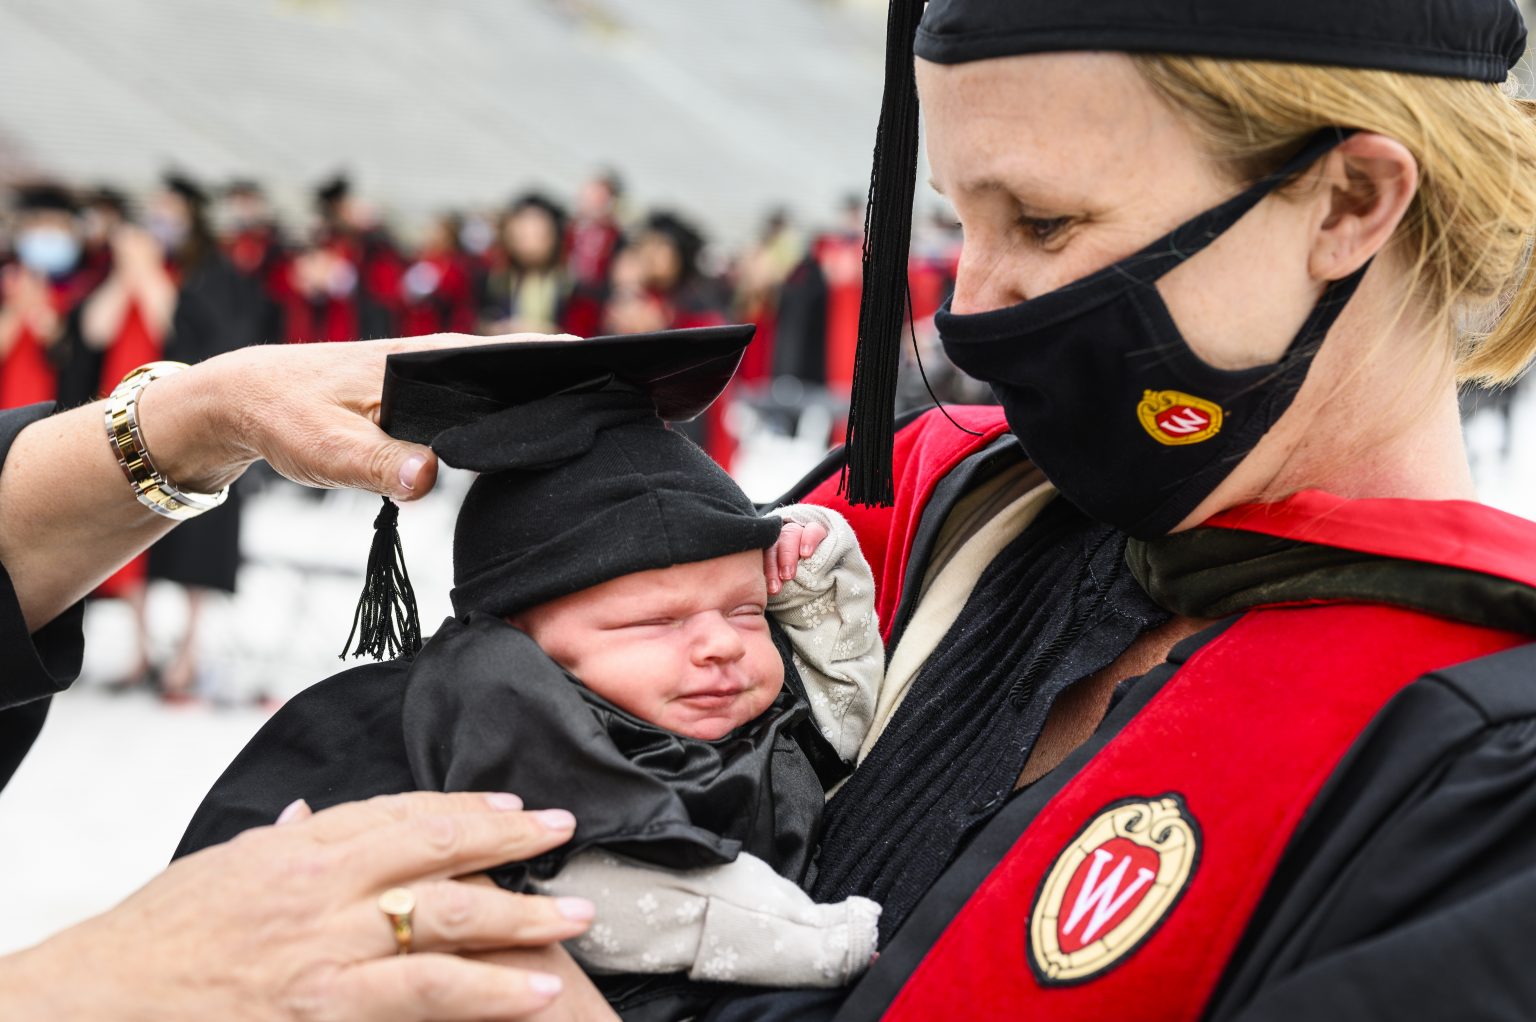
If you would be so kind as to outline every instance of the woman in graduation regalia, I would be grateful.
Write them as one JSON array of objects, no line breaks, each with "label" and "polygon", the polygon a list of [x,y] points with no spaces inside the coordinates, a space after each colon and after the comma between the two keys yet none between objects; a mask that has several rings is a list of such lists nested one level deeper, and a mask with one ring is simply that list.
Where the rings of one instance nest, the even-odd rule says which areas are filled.
[{"label": "woman in graduation regalia", "polygon": [[[795,495],[847,509],[874,569],[890,661],[875,732],[826,811],[814,896],[867,895],[884,904],[882,956],[851,993],[754,995],[716,1006],[708,1020],[1531,1018],[1536,1012],[1527,923],[1536,909],[1536,525],[1476,503],[1457,424],[1456,382],[1508,383],[1536,357],[1536,285],[1526,270],[1536,221],[1536,132],[1526,105],[1501,89],[1526,40],[1518,9],[1507,0],[1191,4],[1176,0],[896,0],[872,196],[848,494],[839,495],[836,458]],[[953,202],[966,233],[954,293],[935,321],[950,359],[994,387],[1000,407],[931,412],[893,432],[889,411],[900,336],[920,93],[933,181]]]},{"label": "woman in graduation regalia", "polygon": [[14,244],[17,259],[0,267],[0,408],[12,408],[56,398],[60,389],[60,363],[67,361],[68,346],[61,343],[64,323],[91,283],[92,271],[83,258],[75,200],[65,188],[41,182],[18,189],[15,204]]},{"label": "woman in graduation regalia", "polygon": [[[73,354],[64,397],[76,403],[109,393],[135,367],[164,358],[191,364],[261,341],[267,310],[258,284],[237,271],[218,246],[206,218],[208,196],[196,182],[172,172],[149,201],[145,228],[119,224],[112,239],[112,271],[86,299],[67,329]],[[234,592],[239,559],[240,498],[234,491],[221,514],[189,523],[119,570],[98,591],[98,595],[129,599],[135,608],[139,634],[137,664],[122,683],[128,687],[156,677],[148,660],[144,597],[146,580],[172,581],[187,591],[188,617],[177,651],[160,679],[166,699],[188,698],[196,671],[198,626],[207,591]]]}]

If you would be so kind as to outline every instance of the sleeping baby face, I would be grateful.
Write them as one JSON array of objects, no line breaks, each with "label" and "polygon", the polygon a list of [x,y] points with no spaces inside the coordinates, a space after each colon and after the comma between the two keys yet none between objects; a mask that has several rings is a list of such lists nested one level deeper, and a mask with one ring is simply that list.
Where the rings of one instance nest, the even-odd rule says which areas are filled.
[{"label": "sleeping baby face", "polygon": [[676,733],[707,740],[718,739],[767,710],[783,686],[784,666],[768,631],[763,553],[752,550],[715,559],[629,574],[538,606],[509,619],[530,635],[549,656],[593,691],[633,715]]}]

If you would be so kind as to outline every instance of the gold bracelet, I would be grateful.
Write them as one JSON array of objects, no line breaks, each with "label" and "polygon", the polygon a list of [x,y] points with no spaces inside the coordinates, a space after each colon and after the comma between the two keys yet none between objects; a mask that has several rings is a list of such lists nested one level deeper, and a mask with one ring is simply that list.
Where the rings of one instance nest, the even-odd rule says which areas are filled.
[{"label": "gold bracelet", "polygon": [[185,521],[223,504],[229,493],[228,486],[212,494],[185,492],[174,486],[153,464],[138,421],[138,401],[145,387],[154,380],[188,368],[184,362],[159,361],[146,364],[128,373],[108,397],[105,418],[107,435],[113,451],[139,502],[162,516],[178,521]]}]

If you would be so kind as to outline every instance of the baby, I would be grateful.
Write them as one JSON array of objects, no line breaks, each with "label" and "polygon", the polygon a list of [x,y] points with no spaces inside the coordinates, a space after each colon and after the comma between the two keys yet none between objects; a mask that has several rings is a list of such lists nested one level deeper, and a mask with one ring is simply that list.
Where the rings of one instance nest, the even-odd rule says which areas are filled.
[{"label": "baby", "polygon": [[[663,999],[685,1015],[712,996],[699,980],[795,987],[843,985],[867,967],[875,947],[878,906],[862,897],[820,906],[808,897],[824,792],[847,773],[871,722],[883,662],[869,569],[846,522],[823,507],[795,506],[761,517],[723,470],[663,421],[696,415],[724,386],[750,333],[696,331],[557,344],[518,344],[391,358],[385,391],[385,427],[408,440],[428,440],[445,462],[481,472],[462,507],[454,535],[454,612],[414,657],[349,671],[310,688],[280,711],[221,777],[192,822],[179,855],[267,821],[299,794],[313,806],[410,789],[514,791],[532,808],[568,807],[579,820],[572,842],[536,859],[491,871],[503,886],[591,898],[599,907],[595,924],[569,948],[622,1013],[632,1005],[652,1016]],[[487,379],[544,381],[516,396],[485,394]]]},{"label": "baby", "polygon": [[[797,670],[819,729],[842,761],[852,761],[868,727],[882,665],[881,646],[873,612],[873,580],[845,520],[823,507],[795,506],[779,510],[786,524],[768,555],[754,551],[629,574],[534,607],[508,619],[586,689],[628,714],[678,735],[713,743],[766,719],[784,692],[786,672]],[[789,987],[842,985],[865,968],[874,950],[879,906],[861,897],[833,905],[817,905],[793,882],[747,851],[726,864],[683,871],[655,869],[601,848],[573,855],[553,878],[531,882],[540,893],[594,897],[600,905],[598,921],[571,949],[589,972],[688,972],[690,977]],[[770,616],[788,638],[793,660],[787,665],[770,630]]]}]

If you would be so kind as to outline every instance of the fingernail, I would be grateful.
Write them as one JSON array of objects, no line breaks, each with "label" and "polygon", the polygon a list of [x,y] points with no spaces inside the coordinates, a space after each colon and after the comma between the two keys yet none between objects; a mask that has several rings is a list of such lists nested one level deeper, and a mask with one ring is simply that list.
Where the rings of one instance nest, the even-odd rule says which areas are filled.
[{"label": "fingernail", "polygon": [[524,805],[523,800],[514,794],[506,793],[490,793],[485,796],[489,805],[498,810],[510,811],[521,810]]},{"label": "fingernail", "polygon": [[421,471],[426,462],[426,456],[419,454],[413,454],[402,463],[399,474],[400,483],[407,491],[414,491]]},{"label": "fingernail", "polygon": [[299,798],[287,805],[281,812],[275,822],[279,824],[285,824],[301,816],[309,808],[304,798]]},{"label": "fingernail", "polygon": [[533,972],[528,974],[528,987],[537,994],[549,997],[553,997],[561,992],[563,985],[561,980],[556,976],[544,973]]},{"label": "fingernail", "polygon": [[561,809],[549,809],[536,812],[532,814],[545,828],[556,831],[569,830],[574,829],[576,822],[575,817],[568,811]]},{"label": "fingernail", "polygon": [[587,899],[575,897],[560,897],[555,900],[556,909],[564,917],[573,921],[589,921],[595,917],[595,904]]}]

